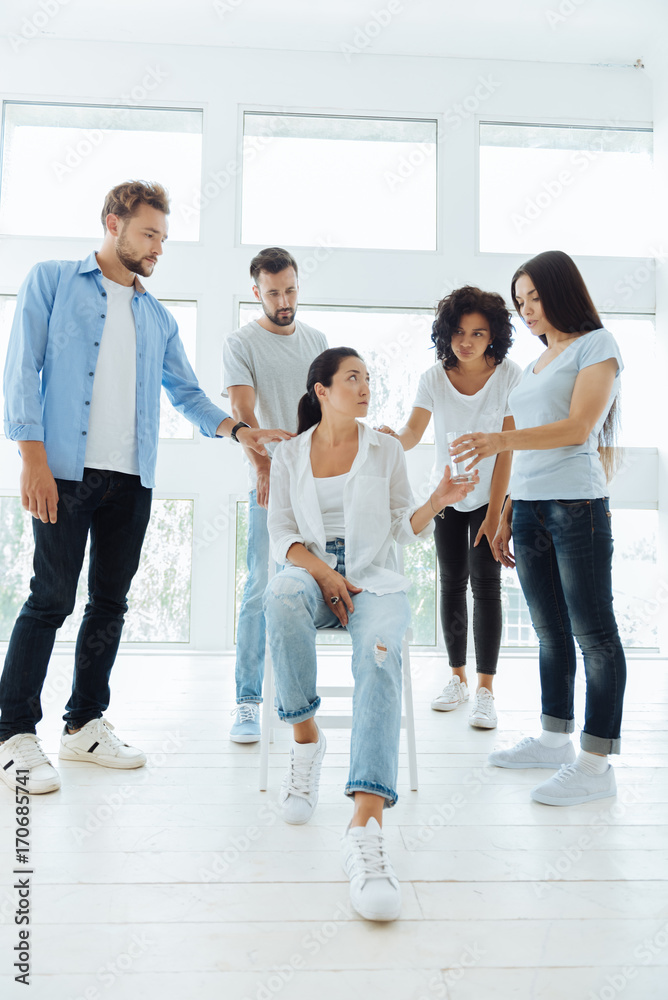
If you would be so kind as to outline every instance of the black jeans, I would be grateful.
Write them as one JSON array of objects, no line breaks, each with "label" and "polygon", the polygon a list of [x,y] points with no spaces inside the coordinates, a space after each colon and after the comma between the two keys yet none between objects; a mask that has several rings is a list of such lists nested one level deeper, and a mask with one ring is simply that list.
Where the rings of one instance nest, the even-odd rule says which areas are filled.
[{"label": "black jeans", "polygon": [[18,617],[11,636],[0,681],[0,739],[5,740],[18,733],[34,733],[42,714],[40,698],[57,630],[73,609],[87,541],[90,532],[89,596],[76,643],[74,681],[65,719],[74,729],[102,716],[110,701],[109,677],[116,655],[127,608],[126,597],[139,563],[141,550],[150,514],[151,490],[142,486],[138,476],[85,468],[82,482],[56,479],[59,495],[57,523],[52,524],[33,519],[35,546],[31,592]]},{"label": "black jeans", "polygon": [[496,674],[502,630],[501,590],[500,586],[501,566],[494,558],[486,537],[474,548],[475,537],[487,513],[487,504],[473,511],[461,512],[451,507],[445,508],[444,517],[435,517],[435,542],[440,574],[440,612],[442,629],[451,667],[462,667],[466,665],[468,620],[466,597],[469,578],[473,596],[473,627],[477,673]]}]

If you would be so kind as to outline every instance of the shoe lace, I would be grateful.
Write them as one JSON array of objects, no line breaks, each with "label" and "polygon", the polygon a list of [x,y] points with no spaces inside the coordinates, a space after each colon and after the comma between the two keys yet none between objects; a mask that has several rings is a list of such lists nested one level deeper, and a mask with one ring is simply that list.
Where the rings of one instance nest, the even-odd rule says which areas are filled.
[{"label": "shoe lace", "polygon": [[238,714],[238,723],[253,722],[256,720],[256,714],[258,710],[258,706],[254,703],[243,703],[236,706],[230,713],[232,715]]},{"label": "shoe lace", "polygon": [[50,764],[50,761],[39,745],[40,742],[38,737],[27,734],[17,745],[17,749],[21,757],[21,762],[31,769],[45,763]]},{"label": "shoe lace", "polygon": [[296,795],[305,798],[313,791],[313,785],[318,773],[320,762],[314,758],[305,758],[291,753],[289,768],[285,779],[285,788],[288,794]]},{"label": "shoe lace", "polygon": [[450,696],[456,694],[460,687],[459,687],[461,683],[457,677],[453,677],[449,682],[443,689],[442,696]]},{"label": "shoe lace", "polygon": [[100,742],[104,742],[107,747],[116,748],[128,746],[113,733],[115,727],[105,718],[103,717],[93,721],[96,723],[94,731]]},{"label": "shoe lace", "polygon": [[355,864],[360,869],[358,873],[366,879],[381,878],[395,878],[394,873],[384,847],[382,835],[374,834],[367,834],[361,838],[354,840],[356,851]]},{"label": "shoe lace", "polygon": [[570,764],[562,764],[559,769],[554,776],[555,780],[562,781],[568,778],[578,770],[575,763]]}]

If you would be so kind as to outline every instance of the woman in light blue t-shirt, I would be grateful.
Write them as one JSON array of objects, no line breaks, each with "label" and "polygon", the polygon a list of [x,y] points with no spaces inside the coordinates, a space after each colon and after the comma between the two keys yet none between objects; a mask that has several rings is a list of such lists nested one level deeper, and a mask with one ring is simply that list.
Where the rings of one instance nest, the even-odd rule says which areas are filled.
[{"label": "woman in light blue t-shirt", "polygon": [[[521,381],[508,397],[517,430],[490,434],[478,433],[460,439],[458,458],[471,458],[471,468],[484,458],[507,451],[515,452],[509,495],[493,545],[504,566],[516,566],[538,638],[542,701],[542,734],[537,739],[525,738],[512,749],[492,752],[489,762],[506,768],[561,768],[558,772],[531,792],[533,800],[554,805],[574,804],[616,795],[616,782],[606,755],[620,752],[620,733],[626,666],[612,606],[611,566],[613,549],[606,481],[611,474],[619,376],[623,368],[618,346],[602,323],[575,263],[562,251],[547,251],[526,262],[513,276],[511,298],[530,332],[547,348],[524,372]],[[569,736],[574,729],[573,697],[576,668],[574,635],[584,656],[587,691],[580,753],[577,758]],[[508,547],[512,533],[514,556]]]}]

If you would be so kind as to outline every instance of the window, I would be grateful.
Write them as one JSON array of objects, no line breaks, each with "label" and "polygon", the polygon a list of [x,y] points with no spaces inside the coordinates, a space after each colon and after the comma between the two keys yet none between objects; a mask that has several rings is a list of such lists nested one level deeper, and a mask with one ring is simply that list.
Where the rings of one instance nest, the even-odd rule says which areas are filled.
[{"label": "window", "polygon": [[[130,591],[128,612],[122,638],[124,642],[169,642],[188,643],[190,636],[190,608],[193,520],[193,500],[159,499],[153,501],[152,514],[142,552],[141,562]],[[23,511],[19,497],[0,497],[0,549],[2,568],[0,579],[0,640],[8,640],[15,620],[29,592],[33,550],[33,539],[30,515]],[[87,554],[80,577],[75,608],[57,635],[58,640],[75,641],[87,598],[88,560]]]},{"label": "window", "polygon": [[[385,309],[378,307],[365,307],[315,306],[309,305],[299,307],[298,319],[324,333],[330,346],[352,346],[362,355],[371,375],[371,404],[365,421],[372,426],[383,422],[398,431],[410,414],[420,375],[437,361],[430,336],[434,315],[433,310]],[[256,304],[240,303],[239,324],[244,325],[262,314]],[[432,422],[423,436],[422,443],[434,443]]]},{"label": "window", "polygon": [[241,241],[246,244],[418,250],[436,250],[437,122],[433,120],[407,120],[392,118],[351,117],[245,112],[244,117],[242,219]]},{"label": "window", "polygon": [[[179,327],[179,331],[187,355],[191,365],[195,368],[197,309],[197,302],[163,300],[163,304],[171,311]],[[193,439],[193,425],[180,414],[170,403],[163,388],[161,395],[160,425],[159,436],[164,439]],[[16,297],[0,295],[0,369],[4,368],[10,333],[16,305]],[[4,400],[2,394],[2,382],[0,378],[0,408],[4,409]],[[0,437],[4,432],[0,425]]]},{"label": "window", "polygon": [[652,256],[650,227],[653,221],[652,130],[635,128],[592,127],[480,122],[480,249],[484,252],[534,254],[550,248],[562,249],[572,255],[629,256]]},{"label": "window", "polygon": [[2,183],[0,191],[0,232],[8,235],[74,237],[99,237],[101,232],[100,214],[106,192],[127,178],[146,178],[163,184],[171,196],[170,240],[195,241],[199,239],[199,188],[201,180],[202,118],[201,110],[166,110],[146,107],[86,106],[6,102],[4,106],[2,165]]}]

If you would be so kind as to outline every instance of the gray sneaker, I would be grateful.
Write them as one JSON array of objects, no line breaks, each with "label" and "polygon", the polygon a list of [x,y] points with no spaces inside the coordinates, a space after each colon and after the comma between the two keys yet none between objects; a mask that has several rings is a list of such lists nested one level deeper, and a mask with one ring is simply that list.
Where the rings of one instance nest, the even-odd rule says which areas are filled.
[{"label": "gray sneaker", "polygon": [[558,769],[563,765],[573,763],[576,758],[575,749],[570,741],[562,747],[558,748],[546,747],[535,738],[524,738],[516,745],[510,749],[493,751],[488,757],[488,762],[493,765],[501,767],[518,769],[527,768],[551,768]]},{"label": "gray sneaker", "polygon": [[531,798],[535,801],[552,806],[567,805],[574,805],[617,795],[617,790],[613,767],[609,765],[606,771],[601,774],[589,774],[581,771],[574,765],[563,766],[559,771],[531,791]]}]

